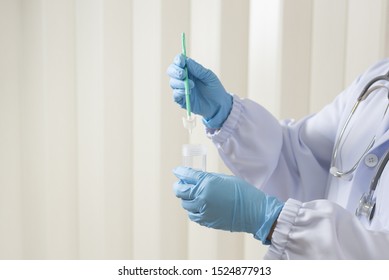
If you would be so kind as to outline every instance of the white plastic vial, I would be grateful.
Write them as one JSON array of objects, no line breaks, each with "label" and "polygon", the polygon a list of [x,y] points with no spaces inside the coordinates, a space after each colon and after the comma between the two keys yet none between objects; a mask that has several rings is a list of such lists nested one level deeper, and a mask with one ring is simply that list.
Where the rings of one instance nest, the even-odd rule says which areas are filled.
[{"label": "white plastic vial", "polygon": [[206,171],[206,164],[207,150],[205,145],[197,144],[184,144],[182,147],[182,157],[183,163],[182,163],[184,166],[193,168],[199,170]]}]

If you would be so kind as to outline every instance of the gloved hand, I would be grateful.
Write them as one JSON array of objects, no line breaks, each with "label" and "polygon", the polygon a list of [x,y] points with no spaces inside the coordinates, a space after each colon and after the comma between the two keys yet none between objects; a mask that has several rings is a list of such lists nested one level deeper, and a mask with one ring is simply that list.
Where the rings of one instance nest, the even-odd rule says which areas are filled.
[{"label": "gloved hand", "polygon": [[180,180],[174,186],[174,190],[177,197],[182,199],[182,207],[188,211],[189,218],[201,225],[217,229],[227,230],[233,232],[245,232],[253,234],[255,238],[260,240],[265,244],[271,244],[267,238],[273,224],[276,220],[283,207],[284,203],[273,197],[267,195],[260,190],[249,184],[240,178],[221,174],[209,173],[185,167],[176,167],[173,172]]},{"label": "gloved hand", "polygon": [[186,78],[185,66],[187,65],[189,80],[191,108],[193,113],[203,116],[203,122],[207,127],[216,129],[221,127],[224,122],[227,118],[232,108],[232,96],[228,93],[226,91],[218,78],[211,70],[205,68],[190,58],[185,59],[184,55],[180,54],[174,58],[174,62],[168,67],[167,72],[170,77],[170,85],[173,90],[173,95],[175,102],[179,104],[182,108],[186,108],[184,79]]}]

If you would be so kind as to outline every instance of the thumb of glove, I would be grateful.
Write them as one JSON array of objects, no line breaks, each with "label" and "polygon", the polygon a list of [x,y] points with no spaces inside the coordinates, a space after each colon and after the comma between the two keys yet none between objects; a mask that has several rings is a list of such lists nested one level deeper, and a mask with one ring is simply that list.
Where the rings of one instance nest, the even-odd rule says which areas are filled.
[{"label": "thumb of glove", "polygon": [[173,171],[174,175],[179,179],[184,182],[188,184],[192,184],[194,185],[204,176],[204,172],[199,170],[194,169],[187,167],[181,166],[179,166],[173,169]]}]

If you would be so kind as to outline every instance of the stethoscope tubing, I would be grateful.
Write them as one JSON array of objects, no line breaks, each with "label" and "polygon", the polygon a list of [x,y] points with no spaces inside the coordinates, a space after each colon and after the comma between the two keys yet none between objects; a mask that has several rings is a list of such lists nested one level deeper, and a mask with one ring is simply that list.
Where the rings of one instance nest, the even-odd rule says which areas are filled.
[{"label": "stethoscope tubing", "polygon": [[[358,98],[357,101],[361,101],[366,99],[369,95],[370,93],[368,90],[373,84],[379,81],[385,80],[383,81],[389,81],[389,69],[388,72],[386,74],[379,76],[378,76],[374,78],[366,84],[364,88]],[[366,94],[367,93],[369,94]]]},{"label": "stethoscope tubing", "polygon": [[384,157],[379,164],[379,165],[374,177],[373,178],[370,185],[370,191],[375,191],[378,183],[385,168],[389,160],[389,151],[387,151]]},{"label": "stethoscope tubing", "polygon": [[[383,85],[377,85],[373,86],[376,82],[381,81],[389,81],[389,70],[385,75],[381,75],[374,78],[367,83],[363,89],[347,118],[341,130],[338,138],[335,144],[332,156],[330,171],[332,175],[339,178],[342,177],[347,176],[353,173],[356,169],[360,162],[362,158],[362,156],[349,171],[342,171],[335,166],[336,159],[338,155],[340,144],[343,137],[346,129],[351,119],[358,107],[360,103],[364,100],[375,90],[383,87],[388,88]],[[374,136],[370,143],[367,147],[363,154],[363,155],[367,153],[373,146],[375,142],[375,138]],[[388,100],[389,98],[389,89],[388,91]],[[384,115],[386,115],[387,107]]]},{"label": "stethoscope tubing", "polygon": [[[381,87],[386,87],[388,90],[388,100],[389,98],[389,90],[386,86],[382,85],[377,85],[373,86],[376,82],[381,81],[389,81],[389,71],[384,75],[378,76],[373,79],[366,84],[353,107],[345,123],[335,144],[331,163],[330,173],[334,176],[339,178],[345,176],[352,174],[354,172],[362,158],[373,146],[376,140],[375,135],[360,159],[356,163],[349,171],[340,171],[335,165],[336,159],[338,155],[341,140],[348,125],[351,119],[359,105],[361,101],[365,100],[369,96],[371,92]],[[355,213],[358,217],[362,215],[366,216],[370,223],[375,213],[376,203],[376,199],[374,198],[374,194],[377,187],[378,183],[387,164],[389,160],[389,151],[387,151],[382,159],[379,163],[376,171],[370,185],[369,191],[363,194],[361,198],[358,206]],[[385,116],[389,106],[389,104],[386,108],[384,115]]]}]

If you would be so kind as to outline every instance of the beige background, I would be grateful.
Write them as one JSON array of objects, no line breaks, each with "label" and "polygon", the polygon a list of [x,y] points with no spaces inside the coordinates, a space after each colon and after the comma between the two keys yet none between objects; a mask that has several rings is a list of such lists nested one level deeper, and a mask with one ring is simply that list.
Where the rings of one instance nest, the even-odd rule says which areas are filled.
[{"label": "beige background", "polygon": [[181,117],[185,114],[172,101],[166,69],[180,49],[180,33],[185,31],[188,39],[188,54],[218,74],[228,91],[259,101],[279,118],[297,118],[316,111],[329,102],[358,74],[375,61],[389,55],[389,0],[223,0],[0,0],[0,259],[257,259],[263,256],[265,248],[248,235],[210,230],[189,222],[172,191],[174,179],[171,170],[181,162],[181,145],[190,142],[207,144],[209,149],[208,166],[209,171],[228,172],[218,157],[215,149],[204,135],[202,125],[198,126],[190,138],[182,126]]}]

